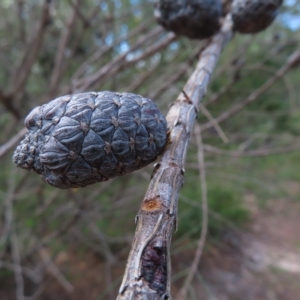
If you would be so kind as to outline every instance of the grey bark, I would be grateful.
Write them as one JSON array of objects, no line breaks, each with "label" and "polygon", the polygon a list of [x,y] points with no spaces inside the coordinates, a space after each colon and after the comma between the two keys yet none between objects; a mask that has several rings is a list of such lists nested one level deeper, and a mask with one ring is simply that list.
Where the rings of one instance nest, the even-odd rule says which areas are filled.
[{"label": "grey bark", "polygon": [[183,184],[184,172],[184,165],[189,139],[197,113],[198,104],[204,96],[213,71],[223,47],[232,35],[232,25],[231,16],[228,15],[219,33],[214,36],[201,54],[195,70],[185,85],[184,90],[172,105],[167,115],[167,119],[169,131],[169,138],[167,147],[163,154],[160,162],[155,165],[151,181],[136,218],[137,226],[123,281],[119,290],[118,300],[141,299],[171,299],[170,285],[171,273],[170,247],[173,229],[177,227],[177,202],[180,189]]}]

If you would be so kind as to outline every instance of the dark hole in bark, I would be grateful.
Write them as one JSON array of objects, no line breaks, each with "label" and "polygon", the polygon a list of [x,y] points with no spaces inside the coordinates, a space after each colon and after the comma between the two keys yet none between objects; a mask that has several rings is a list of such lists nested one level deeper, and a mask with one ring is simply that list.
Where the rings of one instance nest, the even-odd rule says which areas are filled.
[{"label": "dark hole in bark", "polygon": [[142,267],[141,274],[142,278],[146,281],[151,289],[156,291],[162,297],[166,291],[167,281],[167,256],[166,258],[167,252],[165,246],[159,247],[155,246],[151,242],[145,249],[142,256]]}]

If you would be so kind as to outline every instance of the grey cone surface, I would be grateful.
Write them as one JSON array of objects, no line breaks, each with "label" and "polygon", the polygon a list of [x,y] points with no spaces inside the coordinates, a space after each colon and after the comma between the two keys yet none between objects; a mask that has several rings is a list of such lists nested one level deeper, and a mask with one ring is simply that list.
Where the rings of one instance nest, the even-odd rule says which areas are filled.
[{"label": "grey cone surface", "polygon": [[118,93],[106,91],[84,93],[60,97],[46,104],[33,109],[25,121],[28,132],[15,151],[12,159],[16,165],[25,169],[34,171],[41,175],[44,181],[58,188],[82,187],[140,169],[155,160],[163,150],[167,140],[167,124],[165,118],[152,100],[130,93]]},{"label": "grey cone surface", "polygon": [[162,25],[167,31],[172,31],[177,35],[186,36],[193,39],[203,39],[211,36],[219,30],[220,26],[219,20],[222,14],[222,6],[220,0],[154,0],[154,15],[158,23]]},{"label": "grey cone surface", "polygon": [[273,22],[276,17],[278,13],[278,9],[282,3],[282,0],[233,0],[231,12],[235,30],[241,33],[256,33],[265,29]]}]

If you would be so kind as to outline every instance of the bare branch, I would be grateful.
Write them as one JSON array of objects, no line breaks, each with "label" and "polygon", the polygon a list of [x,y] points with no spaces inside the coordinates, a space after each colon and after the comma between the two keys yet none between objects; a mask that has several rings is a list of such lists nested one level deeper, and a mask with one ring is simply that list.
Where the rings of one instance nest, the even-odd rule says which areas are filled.
[{"label": "bare branch", "polygon": [[231,81],[225,85],[224,85],[216,92],[211,95],[207,100],[205,104],[206,104],[206,106],[212,103],[213,103],[219,99],[219,97],[225,93],[230,90],[230,88],[234,85],[236,81],[234,80]]},{"label": "bare branch", "polygon": [[204,158],[203,144],[202,142],[200,126],[198,124],[195,128],[196,141],[198,149],[198,165],[200,174],[200,178],[202,199],[202,225],[200,239],[198,240],[198,244],[197,248],[192,265],[191,270],[190,270],[183,286],[176,297],[176,299],[180,300],[182,299],[186,299],[187,291],[197,271],[198,266],[201,258],[204,246],[206,240],[208,224],[208,214],[207,193],[207,189],[205,169]]},{"label": "bare branch", "polygon": [[14,196],[14,192],[16,187],[15,184],[15,176],[13,176],[15,172],[15,171],[13,168],[10,175],[9,186],[6,196],[5,194],[5,202],[3,203],[4,209],[4,222],[0,239],[0,246],[3,246],[7,241],[11,231],[13,222],[13,210],[12,203]]},{"label": "bare branch", "polygon": [[21,118],[21,114],[20,112],[15,106],[12,100],[13,100],[12,96],[10,95],[5,95],[0,89],[0,101],[8,111],[12,113],[12,114],[17,120]]},{"label": "bare branch", "polygon": [[24,11],[25,1],[23,0],[18,0],[17,3],[18,16],[19,26],[19,38],[25,46],[27,38],[26,26],[24,16]]},{"label": "bare branch", "polygon": [[261,149],[249,151],[228,151],[220,149],[219,148],[208,145],[204,145],[204,150],[208,152],[213,153],[218,155],[222,155],[236,157],[247,157],[252,156],[250,157],[261,156],[266,156],[270,155],[281,154],[296,151],[300,149],[300,145],[299,142],[292,145],[284,147],[278,148],[265,149]]},{"label": "bare branch", "polygon": [[122,68],[129,66],[127,65],[132,65],[146,58],[151,56],[157,52],[161,50],[167,46],[173,41],[177,39],[176,38],[175,34],[171,33],[169,33],[164,39],[156,43],[155,43],[151,46],[147,47],[147,49],[140,55],[130,60],[127,61],[125,65],[122,66]]},{"label": "bare branch", "polygon": [[16,300],[24,300],[24,282],[22,273],[21,260],[18,242],[17,235],[15,230],[13,209],[13,205],[14,193],[16,186],[16,179],[14,175],[16,170],[12,169],[12,174],[10,174],[9,181],[8,186],[9,184],[8,192],[6,196],[5,207],[5,224],[2,236],[1,235],[0,245],[5,243],[9,236],[9,240],[12,251],[11,252],[13,263],[13,268],[16,285]]},{"label": "bare branch", "polygon": [[111,263],[115,263],[116,261],[116,259],[113,254],[108,244],[105,236],[101,230],[97,227],[95,223],[90,220],[89,219],[87,216],[84,216],[84,219],[88,226],[91,232],[93,232],[99,241],[101,246],[101,254],[105,257],[107,262]]},{"label": "bare branch", "polygon": [[72,80],[77,80],[81,77],[82,77],[85,71],[88,67],[90,65],[94,63],[98,60],[106,53],[111,50],[118,44],[124,40],[127,40],[134,36],[136,36],[144,32],[148,27],[152,21],[152,19],[149,19],[141,24],[141,25],[131,30],[126,36],[116,39],[112,45],[108,45],[104,47],[101,48],[93,54],[86,59],[77,69],[72,76]]},{"label": "bare branch", "polygon": [[[138,76],[137,77],[128,87],[125,87],[125,91],[128,92],[133,92],[140,86],[154,73],[155,73],[156,69],[158,68],[159,64],[157,64],[149,70]],[[155,98],[150,98],[153,99]]]},{"label": "bare branch", "polygon": [[[90,89],[101,80],[104,78],[110,77],[115,74],[121,69],[125,67],[124,62],[128,54],[137,49],[147,41],[151,38],[155,37],[162,32],[162,28],[156,26],[152,31],[138,39],[135,45],[134,45],[127,51],[117,57],[112,61],[104,66],[94,74],[88,77],[82,79],[75,83],[75,91],[84,91]],[[137,62],[132,60],[125,63],[127,67]],[[143,56],[139,56],[139,59],[143,58]],[[174,34],[172,39],[174,39]],[[157,51],[161,49],[160,47]]]},{"label": "bare branch", "polygon": [[39,22],[38,28],[36,32],[33,36],[32,40],[29,44],[28,48],[25,53],[25,54],[21,63],[17,68],[10,81],[11,81],[10,86],[12,90],[11,93],[13,96],[22,94],[25,87],[27,81],[31,72],[32,67],[35,62],[38,55],[40,51],[43,41],[46,28],[49,22],[49,13],[51,2],[47,0],[44,0],[44,4]]},{"label": "bare branch", "polygon": [[[235,73],[234,78],[229,82],[221,87],[220,90],[212,94],[206,101],[206,106],[209,104],[213,103],[219,99],[219,97],[231,89],[234,85],[241,77],[242,76],[239,72],[241,69],[244,63],[244,61],[239,62],[249,43],[248,42],[245,46],[240,49],[241,51],[237,50],[238,54],[231,60],[231,64],[233,64]],[[280,52],[285,47],[289,45],[293,45],[297,43],[297,40],[290,40],[281,45],[276,47],[269,52],[267,54],[262,60],[256,63],[252,66],[252,69],[256,69],[262,67],[267,60],[268,60]],[[292,89],[288,84],[286,79],[284,76],[282,79],[285,83],[288,90]],[[227,68],[222,68],[221,71],[225,71],[223,70]],[[294,67],[298,66],[297,65],[296,63]],[[245,68],[249,70],[249,67]],[[252,42],[252,38],[250,41]],[[228,67],[230,66],[225,65]]]},{"label": "bare branch", "polygon": [[12,148],[20,141],[27,131],[28,130],[24,127],[14,136],[8,141],[4,144],[0,146],[0,159],[3,156]]},{"label": "bare branch", "polygon": [[213,117],[211,114],[201,102],[199,105],[199,107],[201,111],[208,119],[213,126],[224,143],[228,143],[229,141],[229,140],[222,129],[218,123]]},{"label": "bare branch", "polygon": [[14,271],[16,286],[16,299],[19,300],[23,300],[24,298],[24,282],[22,272],[21,262],[20,251],[19,249],[17,236],[14,228],[12,228],[10,235],[10,241],[12,249],[12,254],[14,265]]},{"label": "bare branch", "polygon": [[53,261],[52,261],[50,256],[46,248],[44,247],[40,247],[38,251],[41,258],[42,258],[43,262],[47,269],[50,274],[55,278],[68,293],[72,293],[74,291],[74,287],[72,285],[64,276],[60,271]]},{"label": "bare branch", "polygon": [[205,50],[201,53],[200,58],[195,70],[189,79],[184,89],[188,97],[182,92],[170,109],[167,118],[169,129],[169,143],[162,157],[161,162],[157,163],[153,172],[153,176],[137,217],[137,227],[122,284],[119,290],[118,299],[170,299],[170,293],[170,246],[173,228],[177,223],[177,203],[179,191],[183,183],[184,165],[189,138],[197,113],[196,107],[205,94],[210,78],[223,47],[232,35],[231,27],[232,25],[231,16],[227,16],[220,32],[213,37]]},{"label": "bare branch", "polygon": [[[23,266],[21,266],[21,270],[23,274],[27,277],[33,282],[37,284],[40,283],[41,279],[38,273],[37,273],[31,269],[27,267]],[[12,263],[5,261],[1,261],[0,259],[0,268],[2,268],[2,267],[13,271],[15,267],[16,266]]]},{"label": "bare branch", "polygon": [[[199,53],[205,48],[202,44],[199,50],[198,47],[192,54],[188,62],[183,63],[179,66],[176,67],[176,71],[173,70],[175,69],[171,69],[171,73],[167,73],[162,76],[159,77],[153,85],[153,89],[151,89],[151,93],[149,93],[149,98],[151,99],[155,99],[158,97],[181,77],[188,72],[186,71],[193,60],[198,57]],[[156,89],[154,87],[158,86]]]},{"label": "bare branch", "polygon": [[[79,2],[78,0],[75,4],[72,0],[68,0],[69,4],[71,5],[78,15],[79,17],[82,21],[84,25],[84,27],[89,27],[91,24],[90,19],[86,18],[82,12],[81,11],[79,7]],[[100,8],[100,5],[98,5],[96,6],[97,12]]]},{"label": "bare branch", "polygon": [[[274,75],[270,78],[261,86],[253,92],[245,99],[241,102],[237,104],[230,109],[226,111],[216,118],[215,119],[216,122],[219,123],[229,118],[237,113],[241,110],[246,106],[251,103],[255,100],[262,94],[266,91],[291,69],[297,66],[298,62],[300,59],[300,50],[297,50],[288,58],[286,62],[281,68],[276,71]],[[202,132],[214,126],[211,122],[209,122],[201,126],[201,130]]]},{"label": "bare branch", "polygon": [[67,45],[68,42],[72,32],[74,29],[74,24],[76,20],[78,11],[77,7],[79,1],[77,0],[77,1],[69,18],[66,23],[65,27],[61,35],[61,37],[58,46],[55,58],[54,67],[52,71],[51,77],[50,80],[49,97],[52,98],[56,95],[57,91],[58,85],[62,76],[63,75],[61,71],[63,67],[65,53]]}]

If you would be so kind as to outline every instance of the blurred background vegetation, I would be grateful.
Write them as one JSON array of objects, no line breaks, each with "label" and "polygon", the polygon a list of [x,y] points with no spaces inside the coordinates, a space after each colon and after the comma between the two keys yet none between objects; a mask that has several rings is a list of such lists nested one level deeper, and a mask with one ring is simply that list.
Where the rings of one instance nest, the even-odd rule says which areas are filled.
[{"label": "blurred background vegetation", "polygon": [[[114,299],[121,281],[135,228],[134,219],[150,179],[152,166],[131,174],[81,189],[59,190],[45,184],[37,174],[18,169],[12,164],[11,157],[17,140],[22,136],[23,120],[30,110],[60,95],[92,90],[109,90],[121,92],[133,92],[153,99],[165,114],[180,92],[192,71],[204,42],[174,37],[155,23],[151,1],[127,0],[48,1],[0,0],[0,214],[0,299]],[[208,238],[201,264],[189,291],[189,299],[250,299],[300,299],[300,263],[295,257],[300,255],[299,221],[300,209],[300,145],[299,141],[300,127],[300,69],[294,68],[242,110],[219,123],[228,142],[224,143],[215,129],[200,110],[198,124],[207,128],[203,133],[208,190],[209,220]],[[276,73],[299,46],[300,34],[300,0],[284,1],[279,17],[266,31],[256,35],[236,35],[223,52],[203,103],[210,114],[215,118],[243,101]],[[175,295],[189,270],[201,229],[201,195],[197,157],[197,146],[192,136],[186,164],[185,183],[179,198],[179,230],[174,234],[171,253],[173,266],[172,289]],[[279,264],[282,257],[291,259]],[[280,154],[271,154],[279,149]]]}]

